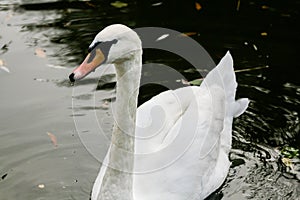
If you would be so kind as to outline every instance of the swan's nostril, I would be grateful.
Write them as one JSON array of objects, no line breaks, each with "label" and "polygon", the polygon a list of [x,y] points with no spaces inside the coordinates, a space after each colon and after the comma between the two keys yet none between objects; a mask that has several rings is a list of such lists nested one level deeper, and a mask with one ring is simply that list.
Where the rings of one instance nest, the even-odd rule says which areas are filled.
[{"label": "swan's nostril", "polygon": [[69,75],[69,79],[72,83],[75,82],[74,76],[76,75],[73,73]]}]

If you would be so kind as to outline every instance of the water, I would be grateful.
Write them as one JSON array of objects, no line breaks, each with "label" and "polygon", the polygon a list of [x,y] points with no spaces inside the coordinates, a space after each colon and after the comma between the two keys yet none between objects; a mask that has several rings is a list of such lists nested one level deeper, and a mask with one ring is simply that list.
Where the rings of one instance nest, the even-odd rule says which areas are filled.
[{"label": "water", "polygon": [[[237,97],[250,97],[251,103],[247,112],[234,121],[233,148],[230,157],[232,164],[228,177],[222,187],[208,199],[299,199],[300,194],[299,173],[299,156],[291,159],[293,171],[282,161],[283,156],[280,150],[285,146],[299,148],[300,144],[299,131],[299,78],[296,70],[299,66],[297,59],[299,32],[296,28],[298,24],[300,1],[284,3],[277,1],[269,2],[253,1],[241,2],[238,12],[236,1],[221,4],[215,1],[201,3],[202,9],[196,12],[193,1],[175,4],[167,0],[161,5],[130,1],[124,8],[116,8],[105,1],[31,1],[21,0],[7,1],[0,2],[0,58],[6,68],[0,68],[0,138],[0,200],[23,199],[88,199],[100,164],[92,157],[82,144],[75,127],[73,116],[81,117],[88,123],[88,116],[96,110],[99,119],[109,112],[103,108],[103,102],[113,94],[112,85],[108,85],[108,89],[97,88],[96,93],[74,96],[67,80],[68,75],[72,68],[81,62],[87,51],[87,47],[97,32],[107,25],[114,23],[123,23],[132,27],[157,26],[171,28],[183,32],[187,32],[205,48],[217,63],[228,49],[233,53],[236,69],[246,69],[256,67],[264,67],[261,69],[236,73],[239,84]],[[179,71],[189,80],[195,79],[198,75],[185,60],[169,53],[152,50],[146,50],[143,57],[145,62],[156,62],[168,65]],[[156,85],[150,85],[141,89],[142,102],[165,89]],[[96,88],[95,77],[85,80],[82,84]],[[94,107],[83,103],[92,100],[96,94],[98,106]],[[72,96],[83,106],[78,106],[76,111],[72,110]],[[56,136],[57,148],[51,142],[48,132]],[[104,129],[109,132],[112,122],[107,118]],[[113,82],[114,77],[109,75],[102,81]],[[151,71],[144,70],[143,76],[151,75]],[[86,132],[93,132],[92,128],[87,127]]]}]

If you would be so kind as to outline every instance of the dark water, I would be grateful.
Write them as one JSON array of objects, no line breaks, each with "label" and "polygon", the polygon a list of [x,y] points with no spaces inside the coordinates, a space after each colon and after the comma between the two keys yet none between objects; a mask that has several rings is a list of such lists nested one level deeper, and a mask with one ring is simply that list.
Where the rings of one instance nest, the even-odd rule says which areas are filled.
[{"label": "dark water", "polygon": [[[300,165],[299,156],[292,156],[300,147],[299,123],[300,87],[298,71],[299,65],[297,61],[299,49],[299,15],[300,1],[234,1],[221,3],[217,1],[199,1],[201,8],[197,12],[194,1],[177,2],[173,1],[128,1],[121,9],[111,5],[112,1],[48,1],[5,0],[0,2],[0,163],[0,200],[23,199],[88,199],[95,178],[100,164],[92,157],[82,144],[73,121],[74,116],[85,118],[87,124],[89,113],[97,111],[99,118],[107,112],[101,105],[113,93],[111,84],[104,90],[99,87],[96,91],[98,106],[77,106],[75,113],[72,107],[72,89],[66,79],[71,69],[81,62],[93,37],[104,27],[113,23],[123,23],[131,27],[155,26],[169,28],[189,34],[203,46],[217,63],[227,50],[231,50],[237,70],[261,67],[261,69],[246,71],[237,73],[238,84],[238,97],[249,97],[251,102],[247,112],[234,121],[233,149],[230,155],[232,163],[228,177],[223,185],[210,199],[300,199]],[[154,50],[144,50],[144,62],[162,63],[172,67],[181,73],[190,81],[199,76],[184,59],[171,53]],[[141,96],[146,99],[165,89],[156,85],[141,87]],[[92,99],[95,91],[90,94],[74,95],[82,103]],[[80,83],[96,88],[95,76]],[[47,132],[56,136],[57,148],[52,144]],[[107,74],[102,82],[113,82],[113,76]],[[110,130],[111,123],[108,119],[106,130]],[[295,148],[287,155],[284,149]],[[143,76],[151,74],[151,70],[145,70]],[[93,131],[87,127],[86,132]]]}]

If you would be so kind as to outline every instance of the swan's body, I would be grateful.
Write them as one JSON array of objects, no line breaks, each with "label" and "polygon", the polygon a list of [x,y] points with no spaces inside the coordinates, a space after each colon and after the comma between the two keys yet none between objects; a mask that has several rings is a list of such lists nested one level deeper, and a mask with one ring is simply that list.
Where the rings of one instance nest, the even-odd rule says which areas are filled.
[{"label": "swan's body", "polygon": [[[95,52],[93,54],[105,56],[107,62],[115,63],[117,78],[117,96],[114,111],[115,123],[112,135],[112,142],[92,190],[91,200],[176,200],[203,199],[221,186],[227,175],[230,164],[228,156],[231,146],[232,121],[234,116],[237,116],[244,112],[248,104],[248,99],[235,100],[236,83],[231,55],[227,53],[216,68],[211,71],[205,78],[200,87],[186,87],[161,93],[137,108],[137,102],[138,90],[141,72],[141,43],[137,35],[130,29],[122,25],[112,25],[100,32],[92,43],[91,48],[99,41],[108,41],[117,40],[117,42],[111,45],[107,53]],[[80,79],[104,61],[92,59],[90,53],[86,60],[70,76],[70,80]]]}]

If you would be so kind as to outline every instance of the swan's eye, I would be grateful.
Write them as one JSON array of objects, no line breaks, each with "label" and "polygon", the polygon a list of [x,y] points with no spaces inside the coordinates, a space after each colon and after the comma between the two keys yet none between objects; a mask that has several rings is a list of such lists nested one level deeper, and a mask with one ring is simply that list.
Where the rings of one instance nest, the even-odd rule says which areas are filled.
[{"label": "swan's eye", "polygon": [[93,46],[88,49],[88,52],[91,53],[94,49],[99,48],[103,53],[107,58],[107,56],[109,51],[112,45],[117,43],[119,41],[115,39],[111,41],[107,41],[101,42],[99,41],[94,44]]},{"label": "swan's eye", "polygon": [[99,49],[100,49],[103,54],[105,58],[105,60],[107,59],[110,49],[112,45],[117,43],[117,40],[115,39],[111,41],[97,42],[92,46],[88,49],[89,54],[90,52],[90,58],[89,56],[88,63],[89,63],[93,60],[96,55],[96,51],[94,50]]},{"label": "swan's eye", "polygon": [[88,53],[92,53],[90,52],[95,49],[98,45],[102,43],[103,42],[96,42],[94,45],[88,48]]}]

